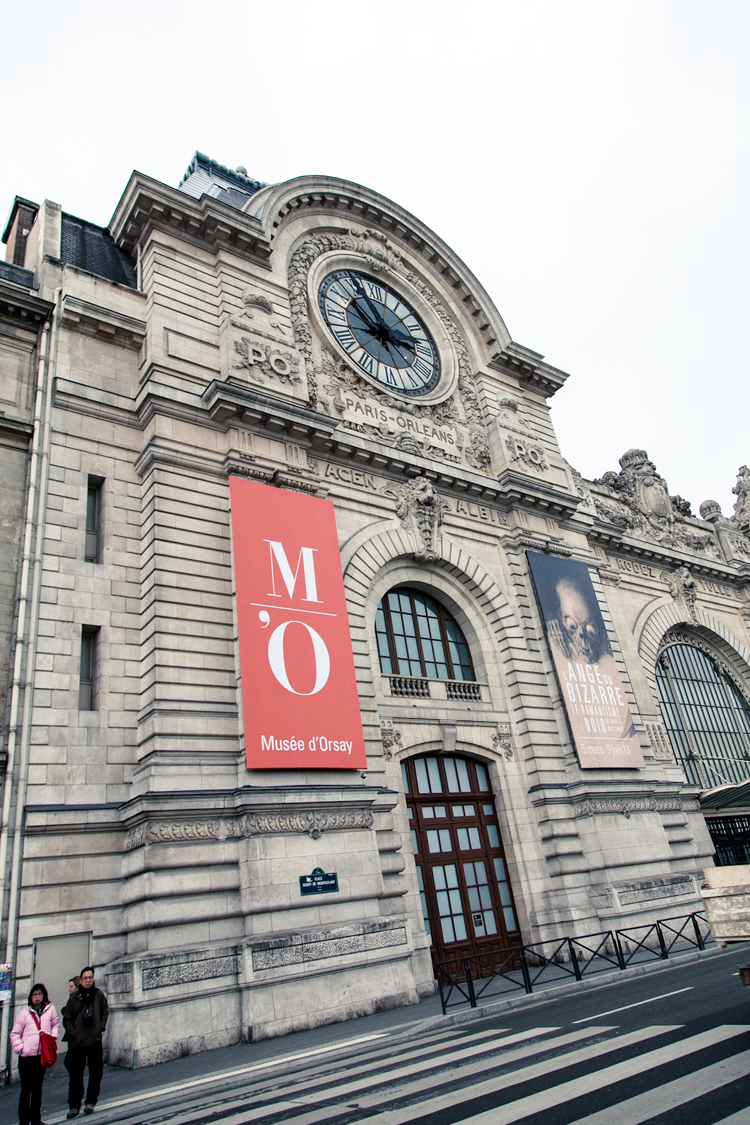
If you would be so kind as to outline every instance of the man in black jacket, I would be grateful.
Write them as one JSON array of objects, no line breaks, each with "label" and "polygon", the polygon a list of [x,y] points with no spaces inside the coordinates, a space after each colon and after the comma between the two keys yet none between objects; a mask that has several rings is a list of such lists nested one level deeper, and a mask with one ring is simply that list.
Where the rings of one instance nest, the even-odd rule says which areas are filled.
[{"label": "man in black jacket", "polygon": [[94,985],[94,969],[88,965],[82,970],[78,989],[72,993],[62,1011],[63,1022],[69,1047],[65,1057],[65,1066],[69,1074],[69,1107],[68,1118],[75,1118],[80,1112],[84,1088],[84,1072],[88,1062],[89,1076],[84,1114],[92,1114],[98,1099],[103,1071],[102,1039],[109,1013],[107,1001],[103,992]]}]

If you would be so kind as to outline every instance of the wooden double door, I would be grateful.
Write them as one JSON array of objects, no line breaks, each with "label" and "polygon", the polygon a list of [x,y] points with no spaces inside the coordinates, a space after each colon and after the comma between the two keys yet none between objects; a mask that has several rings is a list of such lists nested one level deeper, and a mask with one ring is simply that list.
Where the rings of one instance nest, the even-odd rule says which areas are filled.
[{"label": "wooden double door", "polygon": [[486,768],[482,763],[455,755],[427,755],[402,761],[402,773],[425,924],[431,939],[434,963],[458,957],[489,952],[520,944],[521,940],[494,803]]}]

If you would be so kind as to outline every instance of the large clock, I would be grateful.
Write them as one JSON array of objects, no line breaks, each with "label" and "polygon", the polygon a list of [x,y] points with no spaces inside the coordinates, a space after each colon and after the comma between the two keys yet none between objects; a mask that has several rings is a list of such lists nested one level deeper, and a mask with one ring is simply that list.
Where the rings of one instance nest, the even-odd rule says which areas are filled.
[{"label": "large clock", "polygon": [[380,281],[352,269],[342,269],[330,273],[321,283],[318,294],[319,308],[328,328],[353,365],[385,388],[398,395],[417,396],[426,394],[435,388],[440,378],[440,362],[437,350],[431,336],[419,317],[404,299]]}]

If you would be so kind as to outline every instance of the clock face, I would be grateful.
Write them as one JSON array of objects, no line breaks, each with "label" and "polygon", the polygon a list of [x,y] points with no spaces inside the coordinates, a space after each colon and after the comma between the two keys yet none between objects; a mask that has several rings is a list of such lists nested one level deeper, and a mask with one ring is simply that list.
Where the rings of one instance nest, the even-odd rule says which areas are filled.
[{"label": "clock face", "polygon": [[345,269],[330,273],[321,284],[318,297],[320,310],[330,331],[356,367],[393,393],[412,397],[423,395],[434,389],[440,377],[440,361],[434,342],[420,319],[403,299],[381,282],[355,270]]}]

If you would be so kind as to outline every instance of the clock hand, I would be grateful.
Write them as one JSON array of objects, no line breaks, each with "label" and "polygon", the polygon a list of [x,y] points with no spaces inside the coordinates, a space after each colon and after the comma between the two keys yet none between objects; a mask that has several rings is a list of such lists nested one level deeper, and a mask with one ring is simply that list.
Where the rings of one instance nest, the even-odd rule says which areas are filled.
[{"label": "clock hand", "polygon": [[365,293],[363,288],[360,287],[360,298],[366,303],[370,310],[370,314],[378,324],[384,324],[385,322],[382,316],[372,303]]},{"label": "clock hand", "polygon": [[395,343],[407,347],[411,350],[414,350],[414,345],[411,336],[400,336],[392,327],[389,331],[390,340]]},{"label": "clock hand", "polygon": [[374,322],[371,318],[362,308],[358,301],[352,301],[354,315],[356,315],[365,325],[369,329],[375,330],[376,332],[379,326],[378,321]]}]

